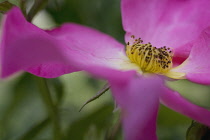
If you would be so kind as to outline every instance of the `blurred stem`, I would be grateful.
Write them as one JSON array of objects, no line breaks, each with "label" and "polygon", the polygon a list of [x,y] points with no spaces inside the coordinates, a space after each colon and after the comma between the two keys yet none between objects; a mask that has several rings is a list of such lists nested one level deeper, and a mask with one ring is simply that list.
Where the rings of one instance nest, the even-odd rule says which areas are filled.
[{"label": "blurred stem", "polygon": [[107,139],[108,140],[113,140],[117,139],[117,135],[121,129],[121,119],[119,119],[116,123],[114,127],[113,126],[112,130],[109,135]]},{"label": "blurred stem", "polygon": [[[48,112],[48,115],[53,124],[53,140],[61,140],[62,138],[61,129],[60,125],[59,114],[57,106],[53,101],[49,88],[47,84],[47,82],[45,78],[43,78],[35,76],[37,81],[38,87],[39,87],[41,96],[44,103]],[[35,15],[47,4],[48,0],[34,0],[34,3],[28,14],[26,14],[26,0],[21,0],[20,6],[21,5],[22,12],[25,14],[28,21],[31,22]]]},{"label": "blurred stem", "polygon": [[48,112],[48,114],[53,124],[53,131],[54,137],[53,135],[53,140],[60,140],[62,139],[61,136],[60,122],[59,119],[58,110],[57,106],[53,103],[52,97],[50,93],[50,91],[48,87],[47,82],[45,78],[37,77],[36,76],[38,86],[39,86],[41,96],[44,103]]},{"label": "blurred stem", "polygon": [[22,12],[26,18],[27,15],[26,12],[26,0],[21,0],[20,3],[20,7],[22,11]]},{"label": "blurred stem", "polygon": [[33,18],[45,5],[46,3],[47,5],[48,0],[35,0],[34,3],[27,16],[27,20],[30,22],[31,22]]}]

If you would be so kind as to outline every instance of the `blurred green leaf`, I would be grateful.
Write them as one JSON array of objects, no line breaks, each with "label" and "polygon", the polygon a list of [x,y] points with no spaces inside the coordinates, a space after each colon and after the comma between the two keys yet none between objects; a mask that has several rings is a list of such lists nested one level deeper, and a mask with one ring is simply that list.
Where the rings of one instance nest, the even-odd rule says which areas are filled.
[{"label": "blurred green leaf", "polygon": [[[14,113],[19,112],[21,112],[22,106],[28,102],[29,101],[34,100],[34,93],[36,92],[35,83],[33,79],[31,74],[27,73],[24,73],[16,79],[14,84],[10,87],[11,93],[10,91],[11,96],[7,106],[6,105],[5,111],[0,119],[0,131],[4,131],[4,134],[2,139],[4,139],[4,137],[8,137],[10,140],[10,137],[12,137],[9,126],[14,117],[16,118],[20,117],[15,115],[18,115]],[[15,125],[14,128],[16,128]],[[1,135],[0,138],[1,140]],[[8,92],[7,94],[9,94]]]},{"label": "blurred green leaf", "polygon": [[[5,114],[4,112],[4,116],[2,118],[3,122],[7,122],[7,119],[9,119],[15,109],[16,110],[19,106],[19,104],[21,104],[29,94],[33,94],[32,93],[31,89],[35,89],[35,84],[33,80],[32,75],[28,73],[25,73],[19,77],[18,78],[16,82],[13,87],[10,88],[12,88],[12,92],[10,92],[14,95],[11,96],[11,100],[10,103],[7,108]],[[26,87],[27,84],[27,89]]]},{"label": "blurred green leaf", "polygon": [[28,129],[28,131],[22,136],[17,140],[31,140],[35,138],[45,127],[49,124],[50,120],[51,119],[47,118],[45,119],[39,123],[38,123],[32,127],[30,128],[32,129]]},{"label": "blurred green leaf", "polygon": [[120,9],[120,0],[79,0],[81,1],[75,0],[61,0],[63,1],[58,1],[57,4],[53,3],[49,3],[47,10],[53,18],[58,25],[62,24],[66,22],[73,22],[89,26],[97,29],[108,34],[109,34],[117,39],[122,42],[124,42],[124,32],[122,28]]},{"label": "blurred green leaf", "polygon": [[119,111],[115,111],[113,119],[112,123],[113,121],[113,123],[111,127],[109,127],[109,130],[106,136],[106,140],[119,140],[117,139],[122,140],[123,138],[123,134],[121,133],[123,133],[122,129],[122,125],[121,112]]},{"label": "blurred green leaf", "polygon": [[160,123],[162,125],[168,126],[172,126],[182,124],[188,124],[191,120],[185,116],[172,110],[168,108],[163,105],[160,105],[158,116],[158,123]]},{"label": "blurred green leaf", "polygon": [[0,5],[0,11],[1,13],[5,13],[9,10],[14,6],[15,6],[15,5],[7,1],[3,2],[1,2]]},{"label": "blurred green leaf", "polygon": [[210,86],[203,85],[194,83],[187,80],[176,80],[178,81],[173,81],[167,82],[167,85],[174,90],[179,92],[182,96],[191,102],[197,105],[205,108],[210,109],[210,96],[209,92],[210,90]]},{"label": "blurred green leaf", "polygon": [[49,79],[46,81],[50,84],[48,84],[51,91],[51,92],[55,94],[56,101],[56,105],[57,103],[59,105],[62,101],[64,94],[64,86],[60,79],[58,78],[52,78],[54,79]]},{"label": "blurred green leaf", "polygon": [[210,128],[209,128],[206,126],[194,121],[192,121],[192,123],[190,127],[189,127],[187,131],[186,140],[210,140]]},{"label": "blurred green leaf", "polygon": [[83,117],[73,122],[68,128],[66,132],[67,136],[66,136],[65,140],[73,139],[78,140],[83,140],[84,136],[88,133],[90,127],[96,127],[97,132],[99,135],[102,131],[103,130],[110,127],[112,123],[110,120],[112,119],[113,113],[112,115],[113,107],[113,106],[109,104],[110,105],[106,105],[91,113],[90,114]]},{"label": "blurred green leaf", "polygon": [[[100,80],[93,77],[90,77],[90,76],[86,78],[85,81],[89,86],[95,89],[97,89],[101,88],[101,83],[98,81]],[[104,81],[103,80],[103,82],[104,82]]]},{"label": "blurred green leaf", "polygon": [[185,116],[174,111],[162,105],[160,105],[158,116],[157,125],[157,130],[158,138],[161,140],[181,140],[185,139],[186,129],[187,131],[188,126],[191,121],[190,119]]},{"label": "blurred green leaf", "polygon": [[26,1],[28,0],[20,0],[20,4],[19,2],[20,6],[20,7],[24,16],[26,16]]},{"label": "blurred green leaf", "polygon": [[36,79],[38,87],[40,92],[39,92],[41,96],[43,102],[48,113],[48,117],[49,116],[51,120],[53,125],[52,124],[53,132],[53,140],[60,140],[62,136],[61,132],[60,119],[58,107],[54,102],[52,98],[52,97],[49,87],[47,83],[47,79],[40,77],[34,76],[34,79]]}]

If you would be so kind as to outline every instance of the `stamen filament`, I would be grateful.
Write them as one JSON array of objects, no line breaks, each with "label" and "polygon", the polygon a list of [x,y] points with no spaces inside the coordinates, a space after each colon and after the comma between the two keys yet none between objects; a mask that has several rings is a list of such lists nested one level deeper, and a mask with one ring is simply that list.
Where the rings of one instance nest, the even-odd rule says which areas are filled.
[{"label": "stamen filament", "polygon": [[126,53],[131,62],[136,63],[140,68],[143,72],[153,73],[157,73],[162,74],[167,73],[172,67],[172,52],[170,48],[166,48],[166,46],[159,48],[154,47],[151,43],[143,44],[143,40],[142,42],[141,38],[137,39],[133,36],[130,37],[133,39],[132,41],[127,43],[126,48]]}]

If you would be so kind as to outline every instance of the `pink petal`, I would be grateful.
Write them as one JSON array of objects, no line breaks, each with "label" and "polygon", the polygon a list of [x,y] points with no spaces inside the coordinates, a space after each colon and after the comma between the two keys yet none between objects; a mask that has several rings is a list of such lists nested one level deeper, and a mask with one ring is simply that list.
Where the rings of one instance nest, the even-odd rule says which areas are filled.
[{"label": "pink petal", "polygon": [[161,89],[163,85],[162,79],[159,77],[154,76],[150,77],[129,77],[131,78],[126,80],[117,82],[111,80],[110,82],[114,97],[122,111],[123,115],[123,126],[125,138],[127,140],[157,140],[156,131],[156,124],[157,112],[159,104],[159,95],[161,91]]},{"label": "pink petal", "polygon": [[3,30],[1,44],[1,60],[2,72],[1,77],[6,77],[16,72],[21,70],[25,70],[38,76],[49,78],[55,77],[78,70],[77,65],[82,66],[82,65],[87,66],[93,65],[96,66],[101,66],[114,68],[118,68],[117,62],[120,62],[122,56],[125,57],[123,45],[119,43],[111,37],[95,30],[90,28],[79,25],[73,24],[66,24],[62,26],[51,31],[45,31],[26,21],[21,12],[17,7],[16,7],[7,13],[7,15],[4,20],[3,26]]},{"label": "pink petal", "polygon": [[163,104],[172,109],[178,112],[191,118],[192,119],[197,121],[203,124],[210,126],[210,111],[201,107],[198,106],[188,101],[182,97],[181,96],[178,92],[170,90],[170,89],[165,88],[165,92],[162,92],[160,95],[161,100]]},{"label": "pink petal", "polygon": [[165,46],[175,48],[184,45],[198,37],[201,32],[205,28],[210,25],[210,1],[208,0],[149,0],[122,0],[122,13],[123,25],[126,32],[126,41],[130,40],[130,35],[135,35],[136,37],[140,37],[146,42],[150,42],[158,47]]},{"label": "pink petal", "polygon": [[186,44],[176,48],[173,50],[173,67],[177,66],[183,63],[189,56],[191,49],[193,45],[193,42],[190,42]]},{"label": "pink petal", "polygon": [[[64,24],[63,26],[47,32],[58,39],[61,39],[68,46],[71,52],[71,58],[76,62],[78,66],[76,67],[80,67],[80,65],[87,66],[95,66],[106,67],[117,68],[117,70],[120,66],[120,63],[123,63],[125,57],[126,60],[127,58],[125,54],[124,47],[124,46],[113,38],[96,30],[83,26],[75,24]],[[68,45],[71,44],[71,46]]]},{"label": "pink petal", "polygon": [[186,78],[189,80],[202,84],[210,84],[210,44],[210,27],[205,30],[204,30],[198,39],[194,41],[192,50],[189,57],[184,63],[173,70],[171,71],[186,73]]},{"label": "pink petal", "polygon": [[[65,51],[66,47],[64,47],[60,41],[46,33],[46,32],[27,22],[23,16],[20,10],[16,7],[9,11],[6,16],[2,27],[3,30],[1,44],[1,58],[2,72],[1,76],[6,77],[20,70],[31,68],[33,70],[27,70],[36,75],[46,77],[55,77],[68,72],[74,71],[75,70],[65,64],[66,59],[62,56]],[[61,67],[56,67],[57,65],[61,65]],[[49,72],[46,70],[50,70]]]},{"label": "pink petal", "polygon": [[114,82],[126,81],[129,78],[135,76],[137,76],[137,74],[135,70],[123,71],[110,68],[106,67],[94,66],[85,66],[87,67],[82,66],[78,66],[78,68],[83,69],[81,68],[85,69],[85,71],[91,74],[97,78],[100,78],[110,80]]}]

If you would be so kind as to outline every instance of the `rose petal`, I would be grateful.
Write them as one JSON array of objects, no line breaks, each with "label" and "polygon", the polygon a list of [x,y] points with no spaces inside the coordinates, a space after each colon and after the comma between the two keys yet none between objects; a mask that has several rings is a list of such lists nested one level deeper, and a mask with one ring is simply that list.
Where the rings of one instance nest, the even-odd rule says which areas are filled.
[{"label": "rose petal", "polygon": [[157,112],[159,104],[159,95],[161,91],[161,89],[163,85],[162,79],[159,77],[154,76],[152,77],[131,77],[125,81],[110,81],[114,97],[122,111],[123,115],[123,126],[125,138],[127,140],[155,140],[157,139],[156,132],[156,124]]},{"label": "rose petal", "polygon": [[76,67],[80,67],[81,65],[86,66],[94,66],[107,67],[117,69],[121,69],[129,61],[125,53],[124,46],[113,38],[96,30],[83,26],[75,24],[65,24],[61,27],[53,30],[47,32],[57,38],[62,39],[65,43],[66,45],[71,44],[70,48],[73,53],[71,53],[71,56],[77,64],[78,66]]},{"label": "rose petal", "polygon": [[88,67],[90,66],[84,67],[82,66],[79,68],[83,69],[81,68],[85,69],[85,71],[89,73],[98,78],[106,79],[107,80],[111,80],[117,82],[121,81],[125,81],[129,78],[133,76],[137,76],[137,74],[135,70],[123,71],[110,68],[107,67],[93,66]]},{"label": "rose petal", "polygon": [[173,69],[172,71],[177,72],[186,73],[186,78],[189,80],[202,84],[210,84],[210,44],[210,27],[205,30],[204,30],[198,39],[194,41],[192,50],[191,51],[190,55],[186,61],[181,65]]},{"label": "rose petal", "polygon": [[51,78],[59,76],[63,74],[68,73],[79,70],[79,69],[74,67],[78,65],[91,66],[89,65],[109,67],[118,69],[125,56],[124,51],[124,46],[111,37],[93,29],[79,25],[73,24],[66,24],[58,28],[54,29],[50,31],[45,31],[26,21],[20,10],[16,7],[7,13],[7,15],[4,20],[3,26],[3,30],[1,44],[1,58],[2,72],[1,77],[6,77],[20,70],[25,70],[34,74],[42,77]]},{"label": "rose petal", "polygon": [[[1,47],[1,58],[2,72],[1,76],[6,77],[15,72],[21,70],[25,69],[29,67],[50,62],[51,62],[51,64],[57,63],[63,61],[64,63],[64,59],[61,54],[63,50],[58,47],[59,45],[60,47],[60,42],[54,38],[53,38],[43,31],[35,26],[27,22],[23,16],[20,10],[16,7],[7,13],[7,15],[3,21],[4,21],[2,28],[3,32],[2,34]],[[52,71],[59,71],[60,68],[52,67]],[[39,73],[42,73],[37,71],[38,72],[35,72],[36,75],[48,77]],[[56,74],[56,76],[60,75],[61,74]]]},{"label": "rose petal", "polygon": [[177,66],[182,64],[189,56],[191,49],[193,45],[193,44],[194,43],[190,42],[186,44],[181,46],[174,49],[173,50],[173,66]]},{"label": "rose petal", "polygon": [[210,111],[201,107],[198,106],[188,101],[182,97],[181,96],[178,92],[170,90],[170,89],[165,88],[165,92],[163,92],[160,94],[161,102],[168,107],[186,116],[190,117],[190,118],[199,122],[206,125],[210,126]]},{"label": "rose petal", "polygon": [[162,1],[156,0],[122,0],[122,13],[123,25],[126,32],[126,41],[128,41],[131,35],[135,35],[136,37],[140,37],[146,42],[150,42],[158,47],[165,46],[174,48],[182,46],[198,37],[201,32],[205,28],[210,25],[210,1],[208,0],[160,0]]}]

